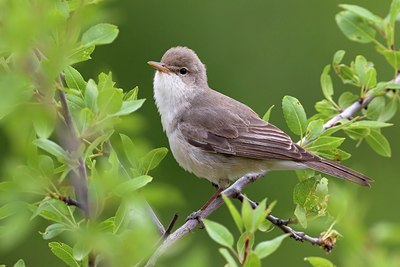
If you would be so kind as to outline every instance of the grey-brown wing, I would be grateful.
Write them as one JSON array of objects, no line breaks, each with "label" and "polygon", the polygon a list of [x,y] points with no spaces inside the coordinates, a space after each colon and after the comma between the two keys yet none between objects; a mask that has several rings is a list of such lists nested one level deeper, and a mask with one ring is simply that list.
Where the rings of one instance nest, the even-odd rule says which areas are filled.
[{"label": "grey-brown wing", "polygon": [[215,107],[210,108],[202,108],[192,109],[183,116],[177,126],[184,136],[188,143],[211,153],[218,153],[256,159],[268,159],[285,160],[302,161],[316,159],[317,157],[292,142],[289,136],[273,125],[265,122],[258,117],[258,115],[249,109],[239,114],[235,114],[223,108]]}]

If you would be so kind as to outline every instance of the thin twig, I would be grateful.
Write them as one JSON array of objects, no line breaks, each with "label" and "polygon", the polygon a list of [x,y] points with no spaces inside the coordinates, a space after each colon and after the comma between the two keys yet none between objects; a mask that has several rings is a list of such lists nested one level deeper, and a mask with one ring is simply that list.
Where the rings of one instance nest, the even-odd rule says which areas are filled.
[{"label": "thin twig", "polygon": [[66,205],[71,206],[75,206],[82,209],[82,204],[81,204],[77,201],[68,196],[61,195],[54,193],[49,193],[49,196],[55,199],[57,199],[64,202]]}]

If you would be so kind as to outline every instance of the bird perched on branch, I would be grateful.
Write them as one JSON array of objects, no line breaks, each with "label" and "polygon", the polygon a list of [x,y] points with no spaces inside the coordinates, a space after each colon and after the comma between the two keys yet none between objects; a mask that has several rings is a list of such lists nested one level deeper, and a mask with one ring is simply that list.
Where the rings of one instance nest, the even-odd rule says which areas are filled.
[{"label": "bird perched on branch", "polygon": [[244,104],[237,101],[210,88],[208,84],[205,66],[200,60],[194,51],[185,47],[175,47],[168,50],[163,56],[160,62],[151,61],[147,63],[157,70],[154,79],[154,97],[160,114],[163,128],[167,135],[172,153],[181,167],[197,176],[205,178],[222,188],[226,187],[230,179],[234,180],[248,173],[261,173],[273,170],[295,170],[309,168],[365,186],[369,186],[370,178],[336,162],[325,159],[306,150],[292,141],[288,135],[274,125],[264,121],[250,108]]}]

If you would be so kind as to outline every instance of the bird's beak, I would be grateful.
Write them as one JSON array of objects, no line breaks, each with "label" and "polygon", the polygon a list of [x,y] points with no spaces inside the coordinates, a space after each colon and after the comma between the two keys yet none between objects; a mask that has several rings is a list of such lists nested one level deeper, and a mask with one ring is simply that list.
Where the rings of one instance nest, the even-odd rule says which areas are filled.
[{"label": "bird's beak", "polygon": [[165,72],[163,73],[167,73],[171,72],[165,65],[165,64],[158,62],[152,61],[151,61],[147,62],[147,63],[158,71]]}]

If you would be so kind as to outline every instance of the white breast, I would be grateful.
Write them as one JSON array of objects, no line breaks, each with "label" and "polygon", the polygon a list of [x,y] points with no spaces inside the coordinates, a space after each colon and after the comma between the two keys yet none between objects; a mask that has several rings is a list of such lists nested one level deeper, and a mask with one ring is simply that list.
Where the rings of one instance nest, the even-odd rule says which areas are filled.
[{"label": "white breast", "polygon": [[164,73],[157,71],[154,80],[154,96],[157,107],[159,112],[161,116],[161,120],[164,131],[169,135],[173,129],[171,130],[172,124],[178,113],[188,107],[189,103],[188,98],[191,94],[190,89],[181,79],[180,77],[175,74],[171,73]]}]

